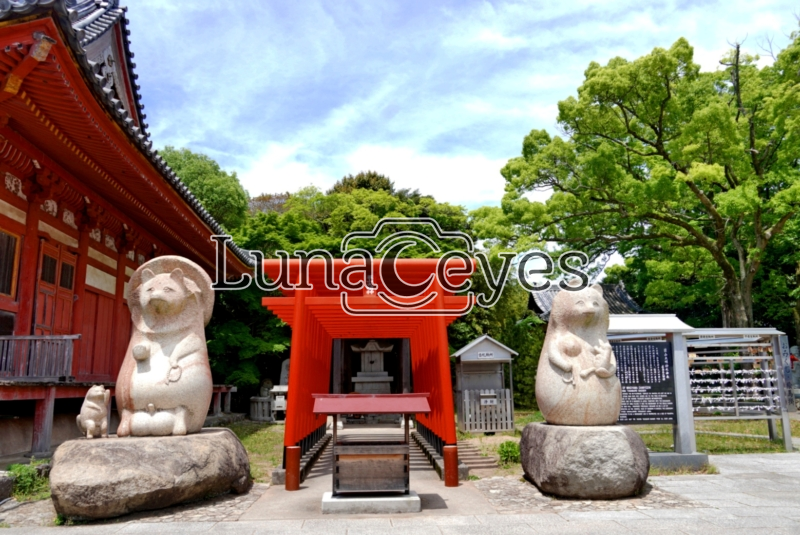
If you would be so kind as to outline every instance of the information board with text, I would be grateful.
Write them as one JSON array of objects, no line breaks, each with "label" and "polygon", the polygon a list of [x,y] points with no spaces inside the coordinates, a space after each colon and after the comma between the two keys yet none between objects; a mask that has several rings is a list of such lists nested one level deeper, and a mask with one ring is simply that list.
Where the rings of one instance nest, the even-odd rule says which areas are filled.
[{"label": "information board with text", "polygon": [[676,423],[673,355],[670,342],[635,342],[633,343],[611,343],[617,362],[617,375],[620,381],[622,390],[622,404],[619,421],[622,424],[643,424]]}]

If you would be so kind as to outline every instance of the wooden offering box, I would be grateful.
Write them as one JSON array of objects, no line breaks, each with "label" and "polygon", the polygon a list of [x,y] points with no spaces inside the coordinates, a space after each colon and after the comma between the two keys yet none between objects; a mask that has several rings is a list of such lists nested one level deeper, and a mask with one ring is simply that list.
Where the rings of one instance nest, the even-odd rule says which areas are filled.
[{"label": "wooden offering box", "polygon": [[[399,493],[408,494],[410,489],[409,477],[410,467],[409,414],[429,413],[428,393],[420,394],[315,394],[314,414],[333,415],[333,495],[348,493]],[[403,441],[371,440],[369,435],[337,437],[337,421],[339,416],[345,414],[399,414],[403,415],[405,425]]]}]

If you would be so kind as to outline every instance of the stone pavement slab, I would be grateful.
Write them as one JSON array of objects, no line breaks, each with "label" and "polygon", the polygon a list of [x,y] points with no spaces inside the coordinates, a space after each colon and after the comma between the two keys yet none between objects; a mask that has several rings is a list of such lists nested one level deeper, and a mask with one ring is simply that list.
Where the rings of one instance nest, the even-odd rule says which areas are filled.
[{"label": "stone pavement slab", "polygon": [[[661,533],[695,535],[800,535],[800,453],[777,454],[712,456],[711,462],[720,469],[718,475],[653,477],[650,482],[663,499],[644,506],[641,500],[616,500],[612,502],[557,500],[544,496],[529,503],[519,497],[525,493],[533,495],[518,478],[508,478],[518,489],[501,500],[503,481],[484,480],[485,492],[479,488],[481,482],[463,482],[458,488],[446,488],[438,477],[422,463],[412,470],[412,488],[427,496],[428,508],[421,513],[399,515],[359,516],[321,515],[320,496],[330,487],[330,476],[321,465],[297,492],[287,492],[280,487],[264,488],[258,499],[250,502],[237,521],[187,521],[172,512],[153,512],[146,518],[125,517],[114,523],[67,527],[33,527],[2,530],[0,535],[21,533],[82,535],[109,534],[213,533],[250,535],[283,533],[300,535],[317,533],[351,535],[374,533],[385,535],[551,534],[555,535]],[[202,504],[191,504],[194,516],[202,519]],[[571,506],[556,510],[552,502],[567,502]]]}]

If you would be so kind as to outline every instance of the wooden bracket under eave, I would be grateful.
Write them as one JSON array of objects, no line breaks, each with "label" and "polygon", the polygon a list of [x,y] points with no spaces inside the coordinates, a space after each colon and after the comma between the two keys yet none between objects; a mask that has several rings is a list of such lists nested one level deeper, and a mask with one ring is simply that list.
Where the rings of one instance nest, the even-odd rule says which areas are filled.
[{"label": "wooden bracket under eave", "polygon": [[28,53],[6,76],[0,86],[0,102],[10,99],[17,94],[25,78],[38,64],[46,59],[49,51],[56,41],[41,32],[36,32],[34,35],[35,42],[30,48]]}]

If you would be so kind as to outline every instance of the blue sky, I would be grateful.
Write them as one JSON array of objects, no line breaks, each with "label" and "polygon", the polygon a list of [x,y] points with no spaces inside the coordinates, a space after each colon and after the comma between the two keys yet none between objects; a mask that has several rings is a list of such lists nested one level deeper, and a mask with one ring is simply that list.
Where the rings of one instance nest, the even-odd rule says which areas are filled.
[{"label": "blue sky", "polygon": [[208,154],[237,175],[251,195],[295,190],[312,184],[324,189],[346,174],[371,169],[390,176],[398,187],[418,188],[424,193],[467,208],[500,203],[504,182],[498,171],[508,159],[519,155],[523,137],[534,127],[556,132],[557,102],[575,93],[590,60],[603,63],[618,55],[633,60],[658,46],[669,47],[678,37],[686,37],[695,49],[695,59],[706,71],[715,69],[729,42],[744,40],[744,47],[757,54],[768,35],[779,49],[786,45],[800,8],[795,2],[747,1],[661,3],[645,8],[641,2],[437,2],[433,1],[301,2],[250,0],[220,2],[128,0],[131,40],[150,129],[155,146],[173,145]]}]

